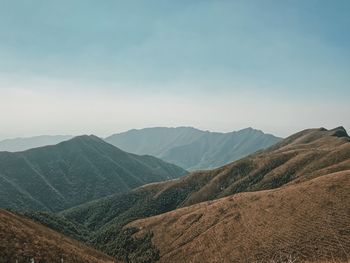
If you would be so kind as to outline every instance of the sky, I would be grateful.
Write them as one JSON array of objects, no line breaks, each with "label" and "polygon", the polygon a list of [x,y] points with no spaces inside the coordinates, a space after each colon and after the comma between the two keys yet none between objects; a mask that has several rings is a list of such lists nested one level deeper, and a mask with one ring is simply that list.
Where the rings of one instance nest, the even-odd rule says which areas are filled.
[{"label": "sky", "polygon": [[334,128],[341,125],[350,131],[350,15],[350,0],[263,0],[180,0],[176,1],[164,0],[102,0],[0,0],[0,139],[48,134],[93,134],[104,136],[134,128],[161,126],[193,126],[201,129],[226,132],[251,127],[284,137],[303,129],[314,127]]}]

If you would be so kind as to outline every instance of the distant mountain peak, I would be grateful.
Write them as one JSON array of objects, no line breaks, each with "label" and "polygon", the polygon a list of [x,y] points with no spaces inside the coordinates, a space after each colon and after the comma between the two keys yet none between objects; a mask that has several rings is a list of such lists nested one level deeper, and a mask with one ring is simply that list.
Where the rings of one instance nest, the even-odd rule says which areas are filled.
[{"label": "distant mountain peak", "polygon": [[257,132],[265,134],[264,133],[262,130],[253,128],[254,127],[246,127],[248,128],[244,128],[237,131],[238,132]]},{"label": "distant mountain peak", "polygon": [[45,146],[9,154],[5,152],[0,152],[0,207],[6,208],[56,211],[112,194],[124,192],[144,184],[176,178],[187,173],[184,169],[153,157],[136,155],[125,152],[94,135],[81,135],[55,145]]},{"label": "distant mountain peak", "polygon": [[71,141],[74,140],[78,140],[91,141],[91,140],[104,142],[101,138],[95,135],[91,135],[93,134],[89,135],[80,135],[75,137],[71,139]]},{"label": "distant mountain peak", "polygon": [[266,134],[260,130],[251,127],[231,132],[214,132],[199,130],[192,127],[178,127],[174,128],[158,127],[148,128],[138,130],[133,130],[118,134],[112,135],[104,140],[125,151],[137,154],[146,154],[155,156],[164,160],[178,165],[189,170],[193,170],[215,168],[248,155],[259,150],[264,149],[276,143],[282,139],[269,134]]}]

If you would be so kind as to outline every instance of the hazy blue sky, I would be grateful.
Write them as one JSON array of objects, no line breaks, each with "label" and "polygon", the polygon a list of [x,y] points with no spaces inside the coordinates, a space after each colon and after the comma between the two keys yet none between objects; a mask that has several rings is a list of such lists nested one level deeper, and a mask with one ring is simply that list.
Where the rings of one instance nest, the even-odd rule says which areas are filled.
[{"label": "hazy blue sky", "polygon": [[194,0],[160,1],[74,0],[0,0],[0,138],[46,134],[70,134],[93,133],[102,136],[132,128],[155,126],[194,126],[199,128],[221,131],[231,131],[251,126],[283,137],[305,128],[322,126],[329,128],[342,125],[350,129],[350,0],[276,0],[208,1]]}]

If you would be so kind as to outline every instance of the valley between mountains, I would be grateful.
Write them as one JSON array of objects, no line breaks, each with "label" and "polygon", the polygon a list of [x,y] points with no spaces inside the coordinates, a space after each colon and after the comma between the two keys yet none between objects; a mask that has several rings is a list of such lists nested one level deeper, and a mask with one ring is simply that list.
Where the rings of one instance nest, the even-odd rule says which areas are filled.
[{"label": "valley between mountains", "polygon": [[[262,138],[252,134],[252,142],[247,135],[242,137],[240,150],[245,145],[260,145],[236,158],[231,155],[234,161],[211,170],[198,170],[189,173],[181,167],[151,156],[142,156],[125,152],[94,136],[77,137],[59,144],[15,153],[0,152],[0,206],[12,211],[2,210],[0,224],[1,238],[0,262],[13,262],[33,258],[39,262],[58,261],[63,257],[65,262],[237,262],[348,262],[350,258],[350,138],[343,127],[329,130],[322,128],[304,130],[267,146]],[[187,145],[175,151],[158,146],[158,156],[168,156],[169,152],[177,152],[186,159],[185,153],[192,154]],[[183,144],[198,147],[197,153],[210,148],[194,139]],[[200,162],[193,166],[190,162],[186,168],[200,167]],[[213,138],[213,145],[220,145],[217,140]],[[193,130],[190,137],[194,138],[197,131]]]}]

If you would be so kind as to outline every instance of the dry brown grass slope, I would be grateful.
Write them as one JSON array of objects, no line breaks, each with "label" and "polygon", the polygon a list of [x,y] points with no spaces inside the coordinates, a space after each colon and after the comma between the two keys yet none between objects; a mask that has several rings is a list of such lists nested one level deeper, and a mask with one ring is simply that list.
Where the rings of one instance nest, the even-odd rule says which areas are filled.
[{"label": "dry brown grass slope", "polygon": [[[161,253],[161,262],[251,262],[256,261],[261,262],[278,259],[282,256],[291,255],[303,260],[345,260],[349,255],[350,218],[349,213],[350,138],[342,127],[333,130],[317,129],[306,130],[291,136],[271,148],[217,169],[209,171],[200,171],[176,180],[148,185],[137,189],[129,195],[117,196],[71,211],[69,218],[83,224],[88,221],[91,227],[102,227],[102,231],[97,236],[97,240],[114,253],[113,233],[117,227],[135,219],[166,212],[181,207],[186,207],[163,215],[142,220],[131,224],[142,228],[140,234],[149,230],[155,233],[153,240]],[[121,232],[116,232],[114,236],[119,236]],[[207,201],[227,197],[216,201]]]},{"label": "dry brown grass slope", "polygon": [[17,263],[28,262],[33,258],[37,262],[61,262],[61,257],[65,263],[71,262],[78,263],[110,263],[115,262],[114,259],[100,252],[86,246],[78,242],[30,220],[22,216],[4,210],[0,210],[0,262],[2,263],[19,262]]},{"label": "dry brown grass slope", "polygon": [[161,258],[159,262],[196,262],[200,263],[209,262],[274,262],[273,259],[278,259],[277,263],[286,256],[292,255],[296,262],[328,262],[328,260],[336,262],[347,262],[350,258],[350,170],[325,175],[302,183],[291,184],[277,189],[254,192],[241,193],[213,201],[204,202],[169,212],[161,215],[132,222],[127,226],[139,228],[138,236],[148,231],[154,232],[153,242],[160,251]]},{"label": "dry brown grass slope", "polygon": [[266,150],[257,153],[222,167],[209,171],[202,171],[194,172],[189,175],[174,181],[150,185],[140,188],[140,191],[155,190],[159,193],[154,197],[156,197],[172,189],[192,189],[181,206],[186,206],[231,195],[237,193],[242,192],[273,189],[289,183],[306,181],[316,177],[335,172],[350,169],[350,139],[343,127],[339,127],[331,130],[327,130],[323,128],[317,129],[308,129],[295,134]]}]

